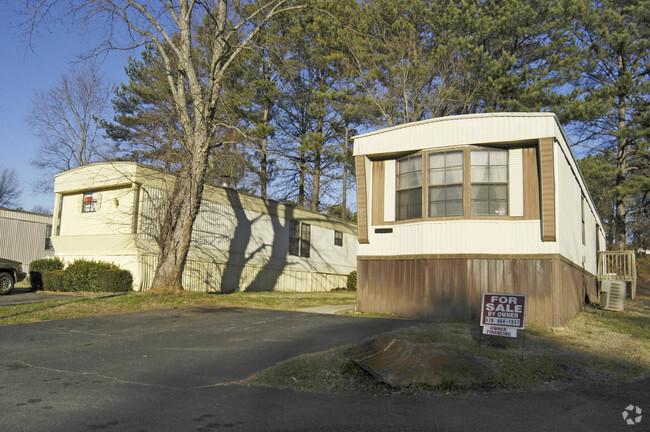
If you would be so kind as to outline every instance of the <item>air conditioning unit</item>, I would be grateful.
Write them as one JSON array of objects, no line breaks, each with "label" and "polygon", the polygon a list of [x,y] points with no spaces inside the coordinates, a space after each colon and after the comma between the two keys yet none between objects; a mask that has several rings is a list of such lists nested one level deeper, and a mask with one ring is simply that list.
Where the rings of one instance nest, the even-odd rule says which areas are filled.
[{"label": "air conditioning unit", "polygon": [[622,311],[624,308],[624,304],[626,292],[626,282],[622,281],[608,280],[603,280],[601,283],[601,292],[600,303],[602,309],[618,311]]}]

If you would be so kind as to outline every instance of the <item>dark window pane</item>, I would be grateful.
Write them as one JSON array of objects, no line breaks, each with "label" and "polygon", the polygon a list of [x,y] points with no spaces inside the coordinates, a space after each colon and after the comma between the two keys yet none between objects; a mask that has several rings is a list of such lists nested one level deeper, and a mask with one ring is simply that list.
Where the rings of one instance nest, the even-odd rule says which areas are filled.
[{"label": "dark window pane", "polygon": [[289,228],[289,254],[299,256],[299,234],[300,224],[295,221],[290,221]]},{"label": "dark window pane", "polygon": [[337,246],[342,246],[343,244],[343,233],[338,231],[335,231],[334,234],[335,234],[334,239],[334,244]]},{"label": "dark window pane", "polygon": [[473,201],[471,204],[471,211],[472,215],[481,216],[486,216],[490,214],[489,211],[489,206],[487,201]]},{"label": "dark window pane", "polygon": [[463,214],[463,202],[461,201],[447,201],[446,210],[446,216],[462,216]]}]

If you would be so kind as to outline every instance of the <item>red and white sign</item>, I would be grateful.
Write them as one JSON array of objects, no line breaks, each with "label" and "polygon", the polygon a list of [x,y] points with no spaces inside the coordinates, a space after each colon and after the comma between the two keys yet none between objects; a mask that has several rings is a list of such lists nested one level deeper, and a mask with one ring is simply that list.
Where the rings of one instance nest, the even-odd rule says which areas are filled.
[{"label": "red and white sign", "polygon": [[527,296],[524,294],[512,294],[484,293],[482,303],[480,324],[484,327],[484,333],[489,334],[493,333],[486,333],[486,326],[496,327],[493,331],[497,332],[502,331],[496,328],[507,327],[514,330],[514,336],[508,337],[516,337],[516,329],[525,329],[526,300]]}]

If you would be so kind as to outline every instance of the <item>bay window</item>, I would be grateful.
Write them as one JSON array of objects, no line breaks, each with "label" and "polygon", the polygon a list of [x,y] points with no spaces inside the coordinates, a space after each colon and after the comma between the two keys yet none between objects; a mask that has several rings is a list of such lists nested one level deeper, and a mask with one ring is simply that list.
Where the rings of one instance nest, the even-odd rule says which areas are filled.
[{"label": "bay window", "polygon": [[[430,152],[410,156],[396,160],[396,212],[395,219],[399,221],[414,219],[456,217],[508,217],[510,213],[509,204],[509,149],[481,148],[473,146],[467,148],[448,151]],[[423,201],[427,204],[426,216],[422,214]],[[426,183],[426,190],[422,187]]]}]

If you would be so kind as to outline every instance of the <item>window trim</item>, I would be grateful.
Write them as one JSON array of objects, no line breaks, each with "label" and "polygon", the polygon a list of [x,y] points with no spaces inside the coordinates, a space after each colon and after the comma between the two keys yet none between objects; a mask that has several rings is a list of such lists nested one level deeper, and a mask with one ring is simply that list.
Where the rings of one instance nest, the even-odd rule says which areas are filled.
[{"label": "window trim", "polygon": [[[288,254],[305,258],[310,258],[311,240],[311,225],[299,221],[291,220],[289,222],[289,233]],[[297,226],[297,229],[293,228]]]},{"label": "window trim", "polygon": [[334,245],[340,247],[344,246],[343,245],[343,233],[340,231],[335,230],[334,233]]},{"label": "window trim", "polygon": [[[394,221],[381,223],[383,225],[389,224],[394,225],[417,222],[428,221],[473,220],[523,220],[526,216],[511,216],[510,190],[511,186],[510,159],[510,150],[520,148],[527,148],[531,144],[523,142],[504,146],[496,144],[486,143],[482,145],[478,144],[472,144],[457,146],[453,146],[437,149],[425,149],[407,156],[396,158],[395,181],[395,204],[396,212]],[[487,215],[471,215],[471,168],[470,151],[475,150],[491,150],[506,150],[508,156],[507,171],[508,180],[506,190],[506,195],[508,206],[507,214],[503,216]],[[463,216],[429,216],[429,168],[428,164],[429,154],[454,152],[452,151],[463,151],[464,178],[463,185]],[[418,218],[400,219],[398,212],[398,193],[397,182],[399,161],[413,156],[422,156],[422,215]]]},{"label": "window trim", "polygon": [[[510,160],[509,149],[485,147],[487,148],[471,148],[469,151],[469,188],[469,216],[473,217],[482,218],[486,217],[498,219],[506,218],[510,216]],[[498,151],[505,151],[506,155],[506,181],[479,181],[473,182],[471,178],[472,173],[471,171],[472,167],[482,165],[473,165],[471,160],[472,152],[477,152],[479,151],[486,151],[488,154],[488,171],[492,166],[490,163],[491,152]],[[505,186],[505,195],[506,207],[504,215],[494,214],[478,214],[476,215],[472,214],[472,207],[473,201],[480,201],[478,200],[473,200],[471,196],[472,192],[472,187],[475,185],[484,185],[491,186],[496,185]],[[488,196],[487,202],[489,207],[491,205],[491,201]],[[497,167],[502,165],[493,165]]]},{"label": "window trim", "polygon": [[[465,194],[466,184],[465,186],[466,178],[466,165],[465,161],[466,157],[465,153],[463,149],[455,149],[453,150],[449,150],[430,152],[426,153],[427,166],[426,167],[426,183],[427,187],[426,204],[427,208],[426,219],[432,219],[451,218],[464,217],[465,213],[466,193]],[[460,215],[455,215],[431,216],[431,189],[436,187],[443,188],[451,186],[457,186],[461,185],[461,207],[462,211]],[[446,161],[447,155],[451,153],[460,153],[462,159],[460,167],[462,168],[462,178],[461,182],[456,182],[450,183],[446,181],[443,183],[432,184],[430,177],[431,170],[437,168],[432,168],[429,166],[430,158],[433,155],[441,154],[445,156],[445,164],[442,169],[446,175],[449,168]],[[456,200],[447,200],[445,195],[445,200],[436,200],[446,203],[449,201],[458,201]],[[456,167],[460,165],[455,165],[452,167]]]},{"label": "window trim", "polygon": [[51,240],[52,235],[53,231],[53,226],[50,224],[46,224],[45,237],[45,241],[44,250],[53,250],[53,246]]},{"label": "window trim", "polygon": [[[82,213],[90,213],[97,212],[99,205],[99,192],[95,190],[96,191],[89,191],[83,192],[82,197],[81,207]],[[87,201],[88,197],[90,199]]]},{"label": "window trim", "polygon": [[[396,159],[395,177],[395,217],[396,221],[410,221],[423,219],[423,207],[425,202],[424,197],[425,171],[425,157],[422,151],[411,155]],[[419,186],[400,189],[400,175],[415,173],[418,171],[408,171],[405,173],[400,173],[400,162],[405,160],[420,158],[420,171],[421,177]],[[405,207],[400,205],[400,192],[408,192],[409,194],[419,189],[420,191],[420,207],[418,216],[410,216],[409,209],[413,207],[410,203],[410,199],[408,199],[408,203],[406,206],[406,217],[402,218],[400,216],[400,207]]]}]

